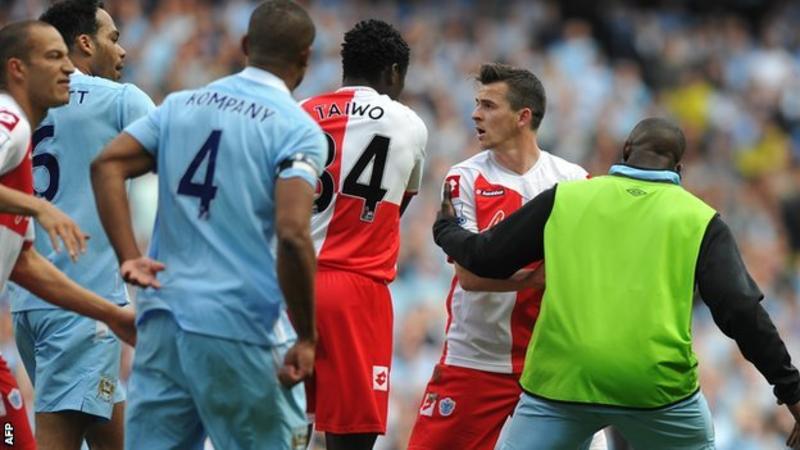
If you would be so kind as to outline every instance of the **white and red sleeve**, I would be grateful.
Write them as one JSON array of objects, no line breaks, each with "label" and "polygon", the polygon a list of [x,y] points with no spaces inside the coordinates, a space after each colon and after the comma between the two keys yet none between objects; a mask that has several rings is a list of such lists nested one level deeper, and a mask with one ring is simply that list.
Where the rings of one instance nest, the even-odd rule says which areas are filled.
[{"label": "white and red sleeve", "polygon": [[22,120],[19,114],[6,108],[0,107],[0,175],[3,175],[17,167],[25,157],[28,148],[30,137],[30,131],[26,121]]},{"label": "white and red sleeve", "polygon": [[428,137],[428,133],[427,128],[422,120],[417,115],[412,113],[412,125],[414,128],[414,134],[418,137],[416,146],[414,166],[409,177],[406,189],[406,193],[415,193],[419,191],[421,184]]},{"label": "white and red sleeve", "polygon": [[475,176],[472,170],[456,167],[452,167],[446,177],[444,182],[450,185],[451,198],[459,224],[465,229],[477,233],[478,231],[478,225],[474,191]]}]

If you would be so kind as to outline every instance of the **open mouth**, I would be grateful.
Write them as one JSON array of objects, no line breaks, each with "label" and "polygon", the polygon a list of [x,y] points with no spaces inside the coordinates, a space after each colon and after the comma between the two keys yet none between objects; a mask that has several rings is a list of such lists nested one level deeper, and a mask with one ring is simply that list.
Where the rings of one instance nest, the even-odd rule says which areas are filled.
[{"label": "open mouth", "polygon": [[475,127],[478,138],[480,138],[484,137],[485,133],[485,130],[481,128],[477,127]]}]

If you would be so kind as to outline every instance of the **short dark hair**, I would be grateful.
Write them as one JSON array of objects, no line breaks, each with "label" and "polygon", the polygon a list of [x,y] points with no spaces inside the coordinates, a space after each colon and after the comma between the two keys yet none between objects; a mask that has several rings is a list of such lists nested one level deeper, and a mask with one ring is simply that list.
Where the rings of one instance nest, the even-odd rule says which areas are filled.
[{"label": "short dark hair", "polygon": [[64,0],[53,4],[40,16],[40,20],[45,22],[55,27],[62,36],[69,50],[73,50],[76,38],[80,35],[85,34],[94,37],[98,30],[98,25],[96,16],[98,9],[102,9],[104,6],[103,2],[99,0]]},{"label": "short dark hair", "polygon": [[675,165],[680,162],[685,151],[686,145],[686,138],[681,128],[674,122],[668,119],[659,117],[650,117],[642,120],[638,123],[631,132],[626,142],[626,144],[631,146],[631,150],[636,152],[641,151],[656,154],[666,158],[670,158]]},{"label": "short dark hair", "polygon": [[17,58],[28,62],[28,54],[31,48],[30,39],[30,30],[36,26],[48,26],[44,23],[36,20],[26,20],[12,23],[0,29],[0,88],[7,88],[7,80],[6,65],[9,59],[13,58]]},{"label": "short dark hair", "polygon": [[405,73],[408,67],[410,58],[410,50],[408,45],[401,35],[392,25],[380,20],[371,19],[359,22],[352,29],[345,33],[341,51],[344,78],[362,78],[371,82],[378,82],[382,72],[394,64],[398,64],[401,73]]},{"label": "short dark hair", "polygon": [[544,88],[540,80],[531,72],[527,70],[500,63],[488,63],[482,65],[476,80],[483,84],[489,84],[497,82],[505,82],[508,86],[508,92],[507,99],[512,109],[516,111],[526,107],[531,109],[532,113],[531,128],[537,131],[544,116],[546,108],[546,97]]},{"label": "short dark hair", "polygon": [[291,0],[268,0],[259,4],[251,15],[247,32],[249,51],[249,57],[254,65],[270,65],[296,61],[299,55],[311,46],[315,35],[315,27],[306,10],[299,4]]}]

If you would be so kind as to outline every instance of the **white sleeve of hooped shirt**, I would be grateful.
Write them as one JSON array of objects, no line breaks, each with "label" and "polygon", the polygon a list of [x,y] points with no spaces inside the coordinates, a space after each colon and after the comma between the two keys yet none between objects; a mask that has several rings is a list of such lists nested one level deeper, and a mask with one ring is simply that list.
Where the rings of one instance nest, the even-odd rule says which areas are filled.
[{"label": "white sleeve of hooped shirt", "polygon": [[455,210],[459,225],[466,230],[476,233],[478,232],[478,227],[474,193],[474,189],[475,177],[474,170],[456,166],[450,169],[445,179],[445,183],[449,185],[451,195],[451,199]]},{"label": "white sleeve of hooped shirt", "polygon": [[18,113],[11,110],[0,105],[0,175],[3,175],[15,168],[20,164],[26,155],[30,140],[30,129],[26,120],[22,119]]},{"label": "white sleeve of hooped shirt", "polygon": [[424,162],[428,138],[428,132],[425,124],[413,111],[409,111],[412,116],[412,125],[415,129],[413,134],[416,136],[415,147],[415,158],[414,165],[407,184],[406,192],[417,193],[421,186]]}]

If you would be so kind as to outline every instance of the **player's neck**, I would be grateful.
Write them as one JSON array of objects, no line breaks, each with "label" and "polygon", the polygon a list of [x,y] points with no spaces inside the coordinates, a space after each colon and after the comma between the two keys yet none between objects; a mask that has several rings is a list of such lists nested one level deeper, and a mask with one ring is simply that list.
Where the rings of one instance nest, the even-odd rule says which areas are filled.
[{"label": "player's neck", "polygon": [[362,86],[371,88],[380,93],[382,93],[378,86],[371,82],[365,79],[361,78],[352,78],[348,77],[343,79],[342,84],[342,88],[351,87]]},{"label": "player's neck", "polygon": [[91,69],[91,66],[88,59],[77,57],[72,57],[71,55],[70,59],[73,64],[78,71],[85,75],[94,76],[94,75]]},{"label": "player's neck", "polygon": [[499,146],[493,150],[497,162],[507,169],[518,174],[522,175],[528,172],[537,162],[541,154],[534,135],[533,140],[528,137],[509,141],[506,145]]}]

